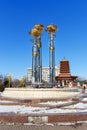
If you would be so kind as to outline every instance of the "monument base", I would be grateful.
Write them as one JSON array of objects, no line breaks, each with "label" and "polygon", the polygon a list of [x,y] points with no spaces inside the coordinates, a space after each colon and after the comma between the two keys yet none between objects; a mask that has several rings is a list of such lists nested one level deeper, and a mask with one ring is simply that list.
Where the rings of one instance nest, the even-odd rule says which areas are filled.
[{"label": "monument base", "polygon": [[79,92],[77,88],[48,88],[50,89],[46,88],[45,89],[43,88],[39,88],[41,89],[35,88],[6,88],[4,92],[3,91],[2,96],[6,97],[15,98],[20,99],[18,98],[23,99],[46,99],[59,98],[63,98],[61,97],[65,98],[70,97],[68,98],[79,95],[80,92]]}]

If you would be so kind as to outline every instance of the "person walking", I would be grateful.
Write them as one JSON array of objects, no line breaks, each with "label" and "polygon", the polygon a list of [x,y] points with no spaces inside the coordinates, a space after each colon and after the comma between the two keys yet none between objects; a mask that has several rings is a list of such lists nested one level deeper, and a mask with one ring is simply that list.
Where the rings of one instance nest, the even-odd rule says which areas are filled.
[{"label": "person walking", "polygon": [[85,92],[86,87],[84,86],[82,90],[82,93],[86,93]]}]

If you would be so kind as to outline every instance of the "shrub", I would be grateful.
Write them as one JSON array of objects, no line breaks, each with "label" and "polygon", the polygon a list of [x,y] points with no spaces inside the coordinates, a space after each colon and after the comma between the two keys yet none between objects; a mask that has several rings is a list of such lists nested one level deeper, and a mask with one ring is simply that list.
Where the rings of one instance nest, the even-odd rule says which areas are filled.
[{"label": "shrub", "polygon": [[0,92],[3,92],[4,90],[5,89],[3,84],[0,84]]}]

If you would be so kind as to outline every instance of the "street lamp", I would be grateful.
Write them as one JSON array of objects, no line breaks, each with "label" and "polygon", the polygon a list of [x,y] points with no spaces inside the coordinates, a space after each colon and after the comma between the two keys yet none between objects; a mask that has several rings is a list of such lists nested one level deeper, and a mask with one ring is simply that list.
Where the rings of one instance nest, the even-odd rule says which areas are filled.
[{"label": "street lamp", "polygon": [[8,81],[8,86],[10,89],[11,83],[11,78],[12,78],[11,74],[9,74],[7,75]]},{"label": "street lamp", "polygon": [[20,87],[25,87],[25,82],[26,78],[24,77],[23,76],[20,80]]}]

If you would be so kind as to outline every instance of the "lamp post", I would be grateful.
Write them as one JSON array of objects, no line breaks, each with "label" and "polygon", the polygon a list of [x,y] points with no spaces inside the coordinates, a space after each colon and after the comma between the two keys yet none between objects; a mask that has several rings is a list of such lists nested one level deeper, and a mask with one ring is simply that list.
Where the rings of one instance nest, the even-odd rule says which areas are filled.
[{"label": "lamp post", "polygon": [[11,74],[9,74],[7,75],[8,81],[8,86],[10,89],[11,84],[11,80],[12,78]]},{"label": "lamp post", "polygon": [[50,38],[49,47],[49,68],[50,80],[50,84],[52,84],[53,85],[55,81],[55,50],[54,41],[55,33],[57,30],[57,26],[53,24],[49,24],[51,25],[48,25],[46,30],[48,33]]},{"label": "lamp post", "polygon": [[20,79],[20,87],[25,87],[25,79],[27,78],[23,77]]}]

